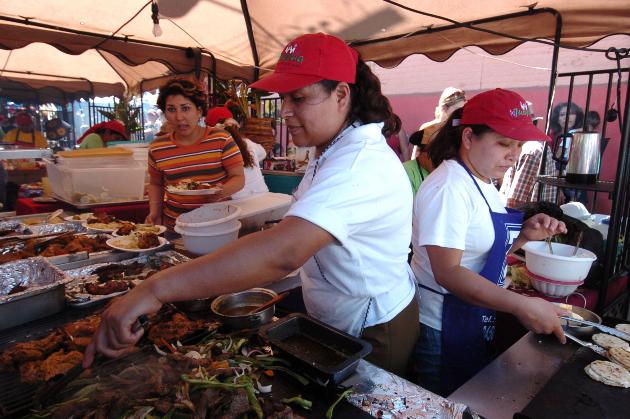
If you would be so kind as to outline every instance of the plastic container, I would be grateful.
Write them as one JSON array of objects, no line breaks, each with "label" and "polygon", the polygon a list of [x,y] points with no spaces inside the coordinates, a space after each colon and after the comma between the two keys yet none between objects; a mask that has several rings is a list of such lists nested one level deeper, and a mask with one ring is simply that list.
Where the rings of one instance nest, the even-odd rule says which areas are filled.
[{"label": "plastic container", "polygon": [[227,227],[236,225],[230,221],[235,221],[241,214],[241,208],[233,204],[222,202],[220,203],[207,204],[196,209],[181,215],[176,219],[176,227],[183,232],[196,235],[214,233],[224,231]]},{"label": "plastic container", "polygon": [[57,154],[57,164],[69,168],[95,168],[116,167],[120,168],[127,167],[134,162],[133,150],[115,147],[113,148],[92,149],[82,150],[62,151]]},{"label": "plastic container", "polygon": [[144,193],[144,188],[146,168],[135,162],[131,159],[124,167],[105,167],[75,168],[60,164],[56,164],[49,160],[45,160],[50,186],[54,194],[67,201],[78,203],[89,203],[142,200]]},{"label": "plastic container", "polygon": [[276,220],[283,218],[293,202],[293,197],[290,195],[279,193],[266,192],[260,194],[232,201],[234,205],[238,206],[242,211],[239,217],[244,229],[257,229],[265,225],[266,222]]},{"label": "plastic container", "polygon": [[211,232],[191,232],[181,228],[176,224],[174,228],[177,233],[181,235],[184,247],[190,252],[197,255],[202,255],[210,253],[237,239],[242,224],[236,220],[233,222],[228,223],[227,227],[223,224],[223,230],[218,230]]},{"label": "plastic container", "polygon": [[533,241],[527,243],[523,246],[526,256],[526,267],[533,274],[543,278],[557,281],[575,283],[579,281],[583,281],[587,276],[592,264],[597,258],[595,254],[585,249],[579,248],[575,256],[572,256],[574,250],[574,246],[557,243],[551,243],[554,255],[550,253],[546,241]]},{"label": "plastic container", "polygon": [[541,277],[528,271],[528,275],[532,286],[537,290],[547,296],[556,298],[565,297],[571,294],[580,286],[585,282],[583,280],[577,281],[557,281]]}]

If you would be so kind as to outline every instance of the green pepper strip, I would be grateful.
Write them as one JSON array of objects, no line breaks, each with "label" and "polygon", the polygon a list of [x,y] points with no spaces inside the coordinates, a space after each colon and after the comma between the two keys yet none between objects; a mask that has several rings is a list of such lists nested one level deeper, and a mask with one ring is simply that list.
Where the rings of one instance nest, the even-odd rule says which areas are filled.
[{"label": "green pepper strip", "polygon": [[253,384],[251,380],[247,376],[247,380],[242,384],[236,384],[224,383],[217,380],[213,381],[200,379],[193,379],[186,375],[182,375],[183,380],[191,384],[195,384],[204,387],[218,388],[228,390],[234,390],[240,388],[244,388],[247,394],[248,400],[251,406],[259,419],[263,419],[263,411],[255,395]]},{"label": "green pepper strip", "polygon": [[312,401],[305,399],[300,396],[295,397],[282,399],[281,402],[287,404],[295,404],[307,410],[311,410],[312,406]]},{"label": "green pepper strip", "polygon": [[353,392],[353,390],[351,389],[347,389],[349,390],[344,391],[339,397],[329,408],[326,413],[326,418],[328,419],[332,419],[334,409],[339,402],[347,396]]},{"label": "green pepper strip", "polygon": [[309,384],[309,380],[302,376],[284,367],[275,365],[269,365],[264,367],[267,369],[281,371],[286,373],[297,380],[298,381],[303,385],[305,386]]}]

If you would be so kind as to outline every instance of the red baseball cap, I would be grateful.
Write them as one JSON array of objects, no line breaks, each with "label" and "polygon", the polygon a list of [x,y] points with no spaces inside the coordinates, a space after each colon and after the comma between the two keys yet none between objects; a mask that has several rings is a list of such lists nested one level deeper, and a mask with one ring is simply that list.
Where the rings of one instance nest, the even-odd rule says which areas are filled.
[{"label": "red baseball cap", "polygon": [[534,126],[531,117],[526,100],[516,93],[511,91],[497,88],[493,90],[480,93],[469,100],[464,106],[460,124],[464,125],[475,124],[486,125],[499,134],[518,141],[549,141],[549,137]]},{"label": "red baseball cap", "polygon": [[210,127],[214,126],[221,121],[229,118],[233,118],[232,112],[226,107],[213,107],[208,110],[207,115],[205,119],[206,126]]},{"label": "red baseball cap", "polygon": [[77,144],[81,144],[88,135],[100,130],[108,129],[121,135],[125,140],[129,139],[123,124],[117,120],[111,120],[96,124],[90,128],[77,140]]},{"label": "red baseball cap", "polygon": [[289,42],[283,50],[273,73],[250,85],[249,87],[271,92],[284,93],[290,92],[323,80],[333,80],[353,84],[356,80],[356,68],[358,60],[358,52],[350,47],[342,40],[337,37],[321,33],[303,35]]}]

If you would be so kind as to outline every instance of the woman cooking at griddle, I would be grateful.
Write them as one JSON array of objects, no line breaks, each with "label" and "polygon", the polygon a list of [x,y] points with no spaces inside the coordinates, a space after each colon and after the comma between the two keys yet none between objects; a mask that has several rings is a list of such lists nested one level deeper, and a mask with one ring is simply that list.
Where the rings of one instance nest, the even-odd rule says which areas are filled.
[{"label": "woman cooking at griddle", "polygon": [[470,378],[491,359],[495,328],[495,310],[511,313],[527,328],[537,333],[554,334],[564,343],[565,339],[558,316],[564,311],[543,299],[526,297],[503,289],[507,254],[531,240],[541,240],[558,233],[566,233],[565,224],[542,213],[523,221],[523,213],[504,207],[492,179],[500,178],[517,161],[523,142],[531,140],[546,140],[546,135],[535,128],[528,113],[526,101],[514,92],[497,89],[477,95],[452,114],[429,147],[428,152],[436,169],[421,185],[414,203],[414,223],[412,244],[414,253],[411,265],[419,284],[422,301],[420,337],[414,353],[415,366],[419,384],[445,397]]},{"label": "woman cooking at griddle", "polygon": [[303,267],[302,282],[303,296],[309,315],[355,336],[361,336],[374,346],[369,361],[398,374],[403,374],[417,337],[418,326],[418,306],[413,275],[406,261],[411,234],[412,192],[400,162],[383,137],[400,130],[400,120],[392,111],[389,102],[381,93],[379,81],[355,51],[338,38],[319,33],[304,35],[290,42],[283,51],[273,74],[253,84],[254,88],[280,93],[283,101],[281,114],[296,145],[304,147],[314,146],[316,151],[294,196],[296,200],[283,220],[273,228],[245,236],[213,253],[156,274],[113,303],[103,314],[101,324],[86,352],[84,365],[90,365],[97,351],[109,356],[118,356],[126,352],[140,337],[142,332],[132,333],[131,327],[140,315],[155,312],[166,302],[189,300],[240,291],[279,280],[297,268]]}]

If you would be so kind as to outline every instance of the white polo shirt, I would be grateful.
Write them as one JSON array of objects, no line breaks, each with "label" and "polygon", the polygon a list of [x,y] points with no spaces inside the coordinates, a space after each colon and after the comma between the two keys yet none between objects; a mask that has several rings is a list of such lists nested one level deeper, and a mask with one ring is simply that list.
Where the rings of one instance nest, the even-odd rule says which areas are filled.
[{"label": "white polo shirt", "polygon": [[[302,277],[304,300],[309,314],[324,322],[358,337],[362,328],[384,323],[392,319],[407,306],[415,295],[414,277],[406,261],[411,237],[412,205],[412,190],[402,165],[381,134],[382,124],[373,123],[346,130],[343,137],[320,156],[316,174],[312,177],[318,160],[311,158],[303,179],[294,195],[296,200],[286,215],[302,218],[327,231],[336,238],[335,242],[323,248],[304,265]],[[295,243],[299,247],[299,237]]]}]

